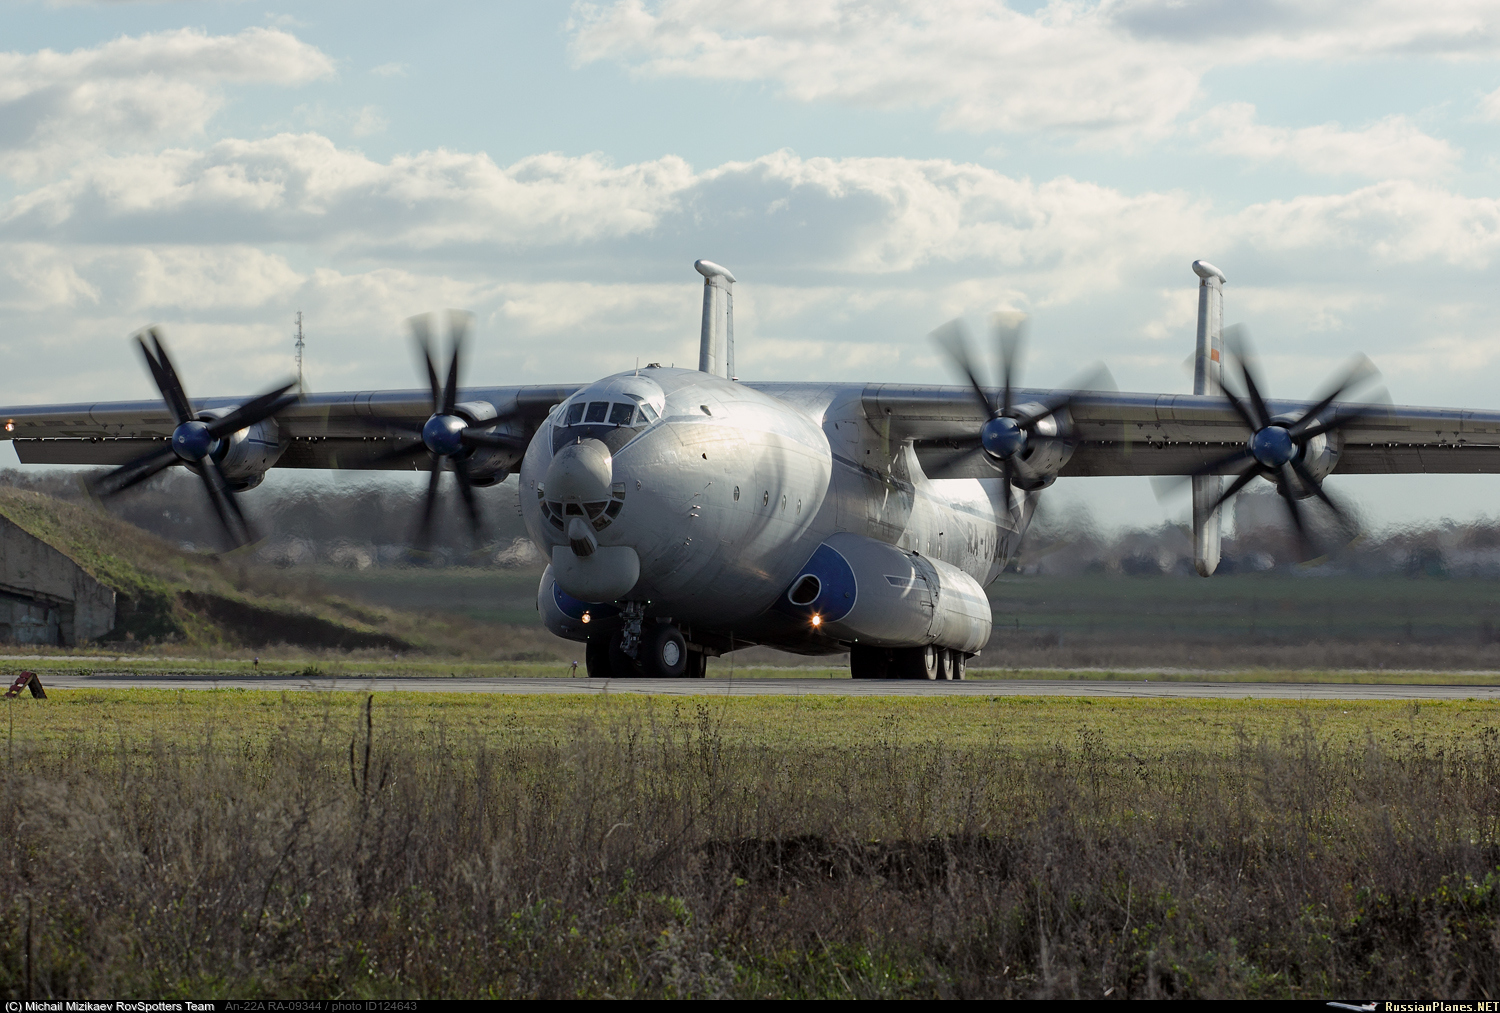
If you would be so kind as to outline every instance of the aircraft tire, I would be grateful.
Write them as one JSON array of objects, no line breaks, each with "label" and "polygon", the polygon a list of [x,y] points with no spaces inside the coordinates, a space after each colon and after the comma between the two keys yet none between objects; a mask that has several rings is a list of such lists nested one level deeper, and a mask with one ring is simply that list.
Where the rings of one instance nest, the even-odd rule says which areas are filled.
[{"label": "aircraft tire", "polygon": [[894,649],[891,653],[893,657],[893,674],[905,679],[934,680],[938,677],[938,663],[937,659],[941,649],[929,645],[924,647]]},{"label": "aircraft tire", "polygon": [[613,678],[611,642],[612,638],[609,634],[602,633],[590,637],[586,642],[585,661],[588,676],[592,678]]},{"label": "aircraft tire", "polygon": [[966,666],[968,658],[963,652],[955,650],[951,652],[952,663],[951,664],[952,678],[955,680],[964,680],[966,675]]},{"label": "aircraft tire", "polygon": [[894,677],[890,669],[890,650],[881,648],[863,647],[856,645],[850,648],[850,663],[851,677],[857,679],[882,679]]},{"label": "aircraft tire", "polygon": [[[623,631],[616,631],[609,637],[608,648],[611,675],[615,678],[628,678],[637,677],[642,674],[636,659],[631,658],[622,648]],[[638,649],[638,655],[642,652]]]},{"label": "aircraft tire", "polygon": [[638,660],[644,676],[656,678],[672,678],[683,677],[687,672],[689,655],[684,638],[675,625],[668,623],[661,623],[643,630]]},{"label": "aircraft tire", "polygon": [[947,681],[954,679],[954,665],[957,652],[942,647],[935,650],[936,660],[936,679]]},{"label": "aircraft tire", "polygon": [[683,676],[689,678],[706,678],[708,656],[703,652],[690,650],[687,655],[686,668]]}]

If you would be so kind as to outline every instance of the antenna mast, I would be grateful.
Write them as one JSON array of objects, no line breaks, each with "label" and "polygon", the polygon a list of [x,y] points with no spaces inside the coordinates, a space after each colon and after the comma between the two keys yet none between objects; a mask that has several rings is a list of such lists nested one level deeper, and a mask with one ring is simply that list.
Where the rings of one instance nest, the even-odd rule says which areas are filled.
[{"label": "antenna mast", "polygon": [[305,344],[302,325],[303,315],[300,309],[296,315],[297,329],[295,347],[295,357],[297,369],[297,385],[299,394],[306,394],[303,376],[303,361]]}]

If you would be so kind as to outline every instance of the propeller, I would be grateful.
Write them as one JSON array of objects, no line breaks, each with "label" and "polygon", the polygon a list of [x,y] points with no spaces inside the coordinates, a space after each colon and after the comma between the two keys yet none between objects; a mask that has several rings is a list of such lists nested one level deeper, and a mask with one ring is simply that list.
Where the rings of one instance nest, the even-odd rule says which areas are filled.
[{"label": "propeller", "polygon": [[167,447],[144,455],[89,482],[89,490],[98,498],[108,498],[148,479],[171,466],[181,465],[195,472],[203,481],[209,497],[229,539],[239,548],[256,540],[254,529],[245,516],[215,454],[221,440],[270,417],[299,400],[299,395],[286,395],[296,383],[289,383],[256,397],[221,418],[202,421],[197,416],[161,340],[160,332],[154,327],[135,337],[154,381],[176,423]]},{"label": "propeller", "polygon": [[1334,407],[1338,396],[1378,375],[1371,360],[1361,355],[1325,386],[1323,395],[1296,419],[1272,418],[1262,393],[1265,385],[1258,379],[1244,329],[1237,325],[1224,330],[1224,344],[1239,369],[1245,393],[1241,397],[1221,384],[1223,396],[1251,434],[1242,447],[1202,466],[1192,473],[1193,477],[1229,472],[1237,476],[1209,508],[1213,514],[1257,477],[1270,478],[1286,506],[1306,558],[1317,556],[1299,500],[1299,489],[1320,500],[1346,529],[1353,528],[1353,519],[1322,487],[1322,482],[1309,471],[1304,459],[1307,446],[1315,438],[1335,431],[1381,410],[1377,405],[1342,409]]},{"label": "propeller", "polygon": [[432,349],[432,315],[422,314],[407,321],[425,363],[432,399],[432,413],[424,424],[375,419],[365,423],[388,434],[399,433],[415,437],[370,462],[376,466],[419,460],[424,454],[431,459],[431,474],[415,541],[419,549],[425,550],[431,543],[432,527],[439,491],[441,476],[445,467],[453,470],[470,527],[478,537],[483,529],[471,469],[471,452],[480,448],[525,451],[526,440],[488,431],[509,417],[503,416],[473,423],[456,411],[463,348],[472,319],[468,314],[449,312],[449,340],[451,351],[445,382],[441,384]]},{"label": "propeller", "polygon": [[967,328],[958,318],[933,331],[932,338],[967,378],[977,404],[988,418],[979,428],[979,447],[947,463],[933,477],[964,464],[973,456],[980,456],[1006,479],[1002,492],[1007,513],[1011,510],[1013,484],[1025,488],[1036,487],[1041,477],[1026,464],[1025,455],[1040,423],[1071,407],[1081,389],[1092,388],[1108,376],[1101,366],[1071,390],[1055,392],[1021,406],[1014,404],[1014,384],[1017,358],[1024,343],[1025,316],[998,312],[991,317],[992,331],[996,345],[1001,376],[1000,396],[996,399],[989,397],[980,381],[971,356]]}]

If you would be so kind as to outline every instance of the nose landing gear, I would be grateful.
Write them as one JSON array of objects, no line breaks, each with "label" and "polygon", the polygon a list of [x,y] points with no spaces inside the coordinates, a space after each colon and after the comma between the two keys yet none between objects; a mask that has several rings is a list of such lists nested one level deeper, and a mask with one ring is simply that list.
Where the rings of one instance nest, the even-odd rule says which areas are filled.
[{"label": "nose landing gear", "polygon": [[626,630],[602,631],[590,637],[586,647],[586,663],[589,676],[597,678],[618,678],[641,677],[658,678],[703,677],[705,673],[705,658],[702,653],[690,650],[681,632],[673,623],[643,623],[637,636],[635,658],[626,652],[626,642],[629,635]]}]

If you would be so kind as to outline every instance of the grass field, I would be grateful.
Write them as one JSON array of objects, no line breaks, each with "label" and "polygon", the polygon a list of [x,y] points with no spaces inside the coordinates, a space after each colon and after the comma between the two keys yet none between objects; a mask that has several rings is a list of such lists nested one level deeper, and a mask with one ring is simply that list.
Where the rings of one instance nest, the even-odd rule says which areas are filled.
[{"label": "grass field", "polygon": [[71,690],[8,702],[0,829],[0,989],[6,996],[133,997],[671,996],[1492,997],[1500,993],[1500,709],[1491,704],[1148,700],[726,698],[702,701],[607,697]]}]

